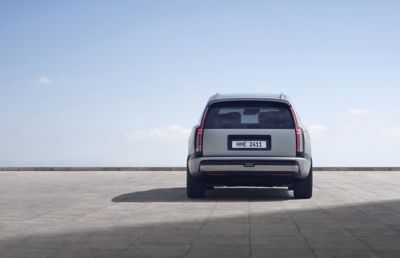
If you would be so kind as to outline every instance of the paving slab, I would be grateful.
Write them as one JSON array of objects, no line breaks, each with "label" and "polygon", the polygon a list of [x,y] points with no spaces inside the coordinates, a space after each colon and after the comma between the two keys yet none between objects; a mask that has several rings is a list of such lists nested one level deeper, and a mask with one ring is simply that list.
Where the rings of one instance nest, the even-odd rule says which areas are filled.
[{"label": "paving slab", "polygon": [[291,191],[284,188],[216,188],[207,192],[207,198],[202,200],[188,200],[185,194],[185,173],[181,171],[40,171],[1,171],[0,176],[0,257],[295,257],[400,257],[400,171],[341,171],[315,172],[314,198],[307,200],[295,200]]}]

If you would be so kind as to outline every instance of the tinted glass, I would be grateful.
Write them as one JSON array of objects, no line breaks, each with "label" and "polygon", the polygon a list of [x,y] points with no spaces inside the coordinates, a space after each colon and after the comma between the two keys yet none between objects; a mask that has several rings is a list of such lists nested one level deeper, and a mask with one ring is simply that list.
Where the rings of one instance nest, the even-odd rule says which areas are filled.
[{"label": "tinted glass", "polygon": [[207,115],[205,123],[205,128],[214,129],[246,129],[250,128],[259,129],[294,129],[294,122],[289,107],[283,104],[269,103],[271,104],[263,103],[253,103],[245,102],[243,103],[238,102],[234,103],[219,104],[211,107]]}]

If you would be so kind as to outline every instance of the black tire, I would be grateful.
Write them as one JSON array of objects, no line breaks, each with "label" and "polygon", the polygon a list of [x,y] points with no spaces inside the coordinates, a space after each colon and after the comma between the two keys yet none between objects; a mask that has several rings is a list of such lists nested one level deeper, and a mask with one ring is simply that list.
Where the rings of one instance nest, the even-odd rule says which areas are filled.
[{"label": "black tire", "polygon": [[187,181],[186,179],[187,187],[186,185],[187,193],[187,197],[190,198],[204,198],[205,196],[206,187],[205,183],[198,179],[192,176],[188,169],[187,169],[186,177]]},{"label": "black tire", "polygon": [[312,197],[313,183],[313,170],[311,165],[310,171],[308,176],[300,181],[296,182],[294,186],[294,197],[297,199],[309,199]]}]

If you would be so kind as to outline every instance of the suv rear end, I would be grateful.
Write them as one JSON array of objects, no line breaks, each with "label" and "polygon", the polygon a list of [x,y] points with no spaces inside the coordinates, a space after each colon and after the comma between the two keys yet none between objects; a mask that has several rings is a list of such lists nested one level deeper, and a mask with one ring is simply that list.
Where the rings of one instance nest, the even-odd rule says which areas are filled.
[{"label": "suv rear end", "polygon": [[205,196],[206,189],[211,186],[286,186],[294,190],[294,198],[310,198],[312,194],[312,167],[310,141],[308,133],[305,127],[301,125],[298,117],[289,99],[284,95],[217,95],[210,98],[204,111],[199,124],[193,128],[189,141],[189,153],[187,163],[187,195],[191,198],[200,198]]}]

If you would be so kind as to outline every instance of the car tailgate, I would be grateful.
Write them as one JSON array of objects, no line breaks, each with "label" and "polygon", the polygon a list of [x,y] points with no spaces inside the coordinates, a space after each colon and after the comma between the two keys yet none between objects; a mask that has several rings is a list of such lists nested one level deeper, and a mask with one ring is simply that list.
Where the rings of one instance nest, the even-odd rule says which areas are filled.
[{"label": "car tailgate", "polygon": [[[205,129],[203,139],[203,156],[251,156],[258,157],[256,156],[279,157],[296,157],[296,138],[294,129]],[[233,136],[237,138],[258,140],[259,139],[269,141],[269,149],[253,149],[249,150],[235,149],[230,148],[229,140]]]}]

